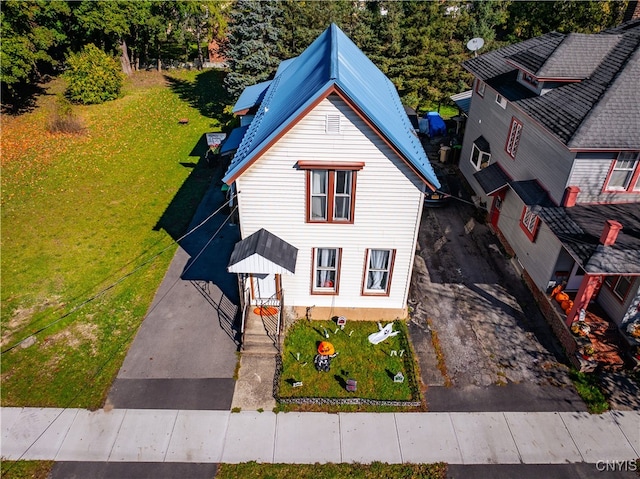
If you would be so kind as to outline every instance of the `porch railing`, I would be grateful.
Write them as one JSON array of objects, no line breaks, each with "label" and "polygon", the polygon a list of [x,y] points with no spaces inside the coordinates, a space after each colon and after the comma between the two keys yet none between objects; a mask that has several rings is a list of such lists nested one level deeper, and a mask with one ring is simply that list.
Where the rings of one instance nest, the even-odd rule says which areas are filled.
[{"label": "porch railing", "polygon": [[240,330],[241,336],[241,344],[244,345],[245,335],[245,327],[247,314],[250,306],[250,289],[247,285],[247,281],[239,275],[238,278],[239,288],[242,293],[240,298],[241,304],[241,326]]}]

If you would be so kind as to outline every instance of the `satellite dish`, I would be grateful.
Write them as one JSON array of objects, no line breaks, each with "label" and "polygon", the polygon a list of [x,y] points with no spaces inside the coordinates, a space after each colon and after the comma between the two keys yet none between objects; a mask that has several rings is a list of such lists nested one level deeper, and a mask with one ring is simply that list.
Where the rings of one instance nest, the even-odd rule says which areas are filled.
[{"label": "satellite dish", "polygon": [[478,50],[484,46],[484,41],[482,38],[476,37],[467,42],[466,46],[468,50],[472,51],[473,53],[477,55],[477,50]]}]

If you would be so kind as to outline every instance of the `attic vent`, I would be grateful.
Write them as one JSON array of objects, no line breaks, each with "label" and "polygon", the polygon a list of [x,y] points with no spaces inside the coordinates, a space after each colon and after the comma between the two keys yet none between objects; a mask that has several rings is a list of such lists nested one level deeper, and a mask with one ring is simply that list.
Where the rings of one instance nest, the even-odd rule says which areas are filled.
[{"label": "attic vent", "polygon": [[336,114],[327,114],[326,117],[326,133],[340,133],[340,115]]}]

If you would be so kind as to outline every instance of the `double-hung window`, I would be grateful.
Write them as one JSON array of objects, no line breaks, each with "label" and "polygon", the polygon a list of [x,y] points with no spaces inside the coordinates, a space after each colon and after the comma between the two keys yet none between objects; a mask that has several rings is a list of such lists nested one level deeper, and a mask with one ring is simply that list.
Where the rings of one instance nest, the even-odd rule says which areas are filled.
[{"label": "double-hung window", "polygon": [[337,294],[339,281],[341,248],[313,248],[313,272],[312,293],[317,294]]},{"label": "double-hung window", "polygon": [[520,224],[521,228],[523,231],[531,241],[534,241],[536,236],[539,224],[539,219],[537,214],[533,211],[531,207],[525,205],[522,214]]},{"label": "double-hung window", "polygon": [[368,249],[366,253],[366,265],[363,284],[362,295],[388,295],[391,281],[391,276],[395,250],[383,249]]},{"label": "double-hung window", "polygon": [[632,277],[626,276],[609,276],[605,278],[605,284],[609,287],[616,297],[617,297],[622,301],[624,301],[631,288],[632,282]]},{"label": "double-hung window", "polygon": [[637,152],[621,152],[613,164],[607,180],[605,190],[610,191],[621,191],[623,192],[640,191],[640,182],[639,178],[640,172],[639,160],[640,154]]},{"label": "double-hung window", "polygon": [[363,168],[364,163],[328,163],[308,161],[298,161],[298,168],[307,170],[307,207],[306,218],[307,222],[354,223],[356,181],[357,171]]},{"label": "double-hung window", "polygon": [[514,117],[513,117],[511,122],[511,126],[509,132],[505,149],[508,154],[511,158],[515,159],[520,140],[522,129],[522,123]]}]

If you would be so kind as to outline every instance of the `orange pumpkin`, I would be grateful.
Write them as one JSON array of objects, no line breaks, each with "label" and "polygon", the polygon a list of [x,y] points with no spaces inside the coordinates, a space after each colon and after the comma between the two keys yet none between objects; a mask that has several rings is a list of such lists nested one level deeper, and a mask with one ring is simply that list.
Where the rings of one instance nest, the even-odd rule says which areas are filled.
[{"label": "orange pumpkin", "polygon": [[574,302],[570,300],[566,300],[561,303],[561,307],[565,313],[569,314],[567,313],[570,311],[574,304]]},{"label": "orange pumpkin", "polygon": [[333,355],[335,353],[335,349],[331,342],[323,341],[319,344],[318,349],[318,353],[322,355],[329,356]]},{"label": "orange pumpkin", "polygon": [[569,295],[567,293],[561,292],[557,294],[556,294],[555,298],[558,303],[562,303],[562,302],[570,299]]}]

